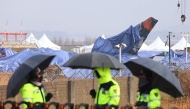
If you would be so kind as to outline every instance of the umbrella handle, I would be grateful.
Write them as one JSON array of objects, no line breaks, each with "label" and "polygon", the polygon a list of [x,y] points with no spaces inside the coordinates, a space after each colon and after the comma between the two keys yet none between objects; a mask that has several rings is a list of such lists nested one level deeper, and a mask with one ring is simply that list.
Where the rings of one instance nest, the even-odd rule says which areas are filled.
[{"label": "umbrella handle", "polygon": [[93,72],[92,76],[93,75],[92,87],[94,90],[94,80],[95,76]]}]

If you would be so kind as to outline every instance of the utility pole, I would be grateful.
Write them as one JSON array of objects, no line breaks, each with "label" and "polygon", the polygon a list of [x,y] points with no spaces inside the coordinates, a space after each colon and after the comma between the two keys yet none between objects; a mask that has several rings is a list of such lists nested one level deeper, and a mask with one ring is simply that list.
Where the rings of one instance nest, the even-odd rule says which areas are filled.
[{"label": "utility pole", "polygon": [[169,32],[169,35],[167,36],[169,41],[169,65],[171,65],[171,61],[170,48],[171,48],[170,41],[170,36],[171,36],[175,37],[176,36],[171,33],[173,32]]},{"label": "utility pole", "polygon": [[188,36],[190,36],[190,32],[186,33],[186,32],[183,33],[182,31],[181,34],[183,37],[186,36],[186,63],[188,63],[188,58],[187,54],[188,56],[188,50],[187,52],[188,46],[187,47],[188,40]]}]

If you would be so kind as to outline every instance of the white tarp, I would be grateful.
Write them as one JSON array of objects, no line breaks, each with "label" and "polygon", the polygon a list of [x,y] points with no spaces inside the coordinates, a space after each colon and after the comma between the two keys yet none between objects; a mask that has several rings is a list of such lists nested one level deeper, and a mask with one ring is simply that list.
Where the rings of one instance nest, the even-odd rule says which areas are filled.
[{"label": "white tarp", "polygon": [[49,48],[56,50],[61,50],[61,47],[55,44],[49,40],[45,34],[39,39],[40,47]]},{"label": "white tarp", "polygon": [[104,39],[106,39],[105,35],[103,34],[100,36]]},{"label": "white tarp", "polygon": [[[72,49],[73,52],[80,54],[86,53],[90,53],[91,52],[94,45],[95,44],[90,44],[92,45],[85,45],[81,47],[79,47],[77,46]],[[106,39],[105,35],[103,34],[99,37],[103,37],[101,38]]]},{"label": "white tarp", "polygon": [[94,45],[94,44],[90,45],[85,45],[81,47],[82,46],[77,46],[72,49],[72,53],[73,52],[80,54],[86,53],[90,53]]},{"label": "white tarp", "polygon": [[145,48],[148,49],[150,51],[169,51],[169,47],[166,45],[165,47],[165,43],[161,40],[159,36],[147,47]]},{"label": "white tarp", "polygon": [[86,53],[90,53],[94,45],[94,44],[90,45],[83,46],[83,52]]},{"label": "white tarp", "polygon": [[[178,41],[175,45],[170,48],[175,51],[176,50],[184,50],[185,47],[186,49],[186,41],[184,37],[183,37],[179,40],[181,41]],[[190,45],[187,41],[187,47],[190,47]]]}]

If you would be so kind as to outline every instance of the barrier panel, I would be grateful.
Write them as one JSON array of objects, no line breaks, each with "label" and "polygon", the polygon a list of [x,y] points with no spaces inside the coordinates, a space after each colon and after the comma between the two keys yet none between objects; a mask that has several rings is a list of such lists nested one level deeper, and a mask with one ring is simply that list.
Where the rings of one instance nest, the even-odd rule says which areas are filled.
[{"label": "barrier panel", "polygon": [[[49,109],[50,107],[50,106],[54,105],[55,107],[55,109],[64,109],[65,107],[69,107],[69,109],[74,109],[74,104],[73,103],[69,103],[61,104],[56,102],[42,103],[39,102],[33,103],[22,101],[18,103],[17,102],[8,100],[9,101],[1,102],[0,103],[0,109],[8,109],[4,107],[8,104],[12,105],[11,106],[10,109],[20,109],[20,105],[26,104],[28,107],[28,109],[35,109],[35,106],[41,106],[42,108],[43,109]],[[84,108],[87,109],[89,108]]]},{"label": "barrier panel", "polygon": [[[121,107],[113,105],[91,105],[84,103],[82,103],[74,105],[74,103],[67,103],[61,104],[57,102],[41,103],[39,102],[33,103],[22,101],[18,103],[18,102],[7,100],[9,101],[1,102],[0,103],[0,109],[9,109],[4,107],[8,104],[9,104],[11,105],[10,109],[23,109],[19,106],[25,104],[29,107],[26,109],[35,109],[35,106],[40,106],[41,108],[39,109],[51,109],[50,106],[54,105],[52,106],[56,107],[52,109],[65,109],[65,108],[70,109],[133,109],[133,106],[129,105],[121,106]],[[134,109],[149,109],[145,106],[141,106],[137,108]],[[179,109],[176,107],[170,107],[172,108],[168,108],[171,109]],[[164,109],[161,107],[156,107],[158,108],[154,108],[157,109]],[[189,109],[190,109],[190,108],[186,108]]]}]

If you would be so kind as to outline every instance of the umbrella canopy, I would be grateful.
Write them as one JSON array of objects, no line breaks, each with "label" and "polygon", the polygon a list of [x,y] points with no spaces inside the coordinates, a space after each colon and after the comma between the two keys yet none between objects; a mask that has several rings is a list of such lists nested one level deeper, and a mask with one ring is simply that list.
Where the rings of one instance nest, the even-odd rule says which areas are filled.
[{"label": "umbrella canopy", "polygon": [[17,93],[18,93],[20,89],[24,84],[28,82],[29,77],[29,73],[35,68],[38,67],[42,70],[43,70],[49,66],[49,64],[55,56],[53,55],[35,55],[37,56],[33,56],[28,59],[22,64],[18,67],[11,77],[8,83],[7,87],[6,98],[15,97]]},{"label": "umbrella canopy", "polygon": [[164,66],[160,63],[151,59],[147,58],[137,58],[139,59],[134,59],[129,61],[126,63],[125,64],[133,74],[133,75],[138,76],[141,70],[145,68],[149,70],[153,73],[152,75],[153,77],[152,86],[155,87],[159,88],[162,91],[176,98],[177,97],[183,96],[183,92],[180,84],[178,79],[176,77],[168,68]]},{"label": "umbrella canopy", "polygon": [[121,69],[126,67],[121,63],[120,64],[119,60],[112,56],[107,54],[101,53],[93,52],[91,53],[80,54],[78,55],[73,57],[66,62],[63,66],[67,67],[76,68],[80,68],[93,69],[97,67],[109,67],[111,69]]}]

